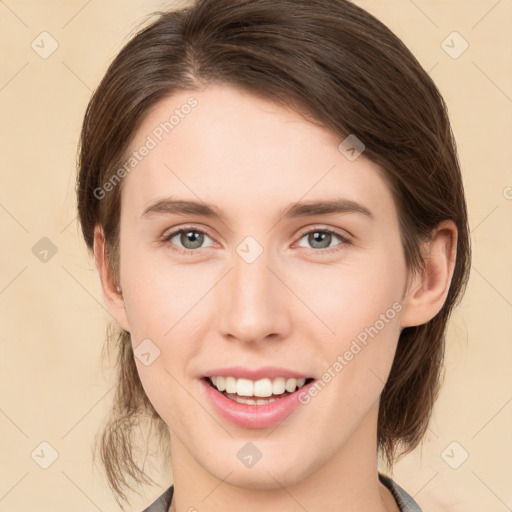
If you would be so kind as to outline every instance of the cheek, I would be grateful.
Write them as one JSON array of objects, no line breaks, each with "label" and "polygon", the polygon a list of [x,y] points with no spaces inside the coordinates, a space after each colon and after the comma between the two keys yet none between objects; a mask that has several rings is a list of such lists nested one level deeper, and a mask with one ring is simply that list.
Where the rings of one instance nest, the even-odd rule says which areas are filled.
[{"label": "cheek", "polygon": [[127,292],[125,299],[126,310],[133,331],[138,331],[146,335],[153,334],[160,338],[180,320],[192,306],[191,302],[198,297],[200,291],[205,292],[204,285],[196,278],[198,266],[194,265],[181,265],[174,263],[164,249],[147,247],[131,239],[129,232],[121,246],[121,271],[123,287]]},{"label": "cheek", "polygon": [[[175,391],[183,380],[185,369],[184,363],[190,359],[195,348],[192,343],[185,342],[190,335],[191,323],[194,318],[194,305],[205,292],[205,288],[194,282],[192,269],[187,273],[178,265],[173,264],[168,258],[162,257],[162,252],[145,248],[130,238],[130,232],[121,241],[121,278],[125,305],[136,363],[140,378],[147,395],[157,410],[167,401],[176,395]],[[145,365],[139,355],[142,351],[151,353],[152,364]],[[169,393],[162,393],[162,389],[168,389]]]},{"label": "cheek", "polygon": [[[303,299],[329,329],[329,333],[321,339],[317,336],[317,350],[321,352],[326,381],[332,382],[333,400],[353,409],[359,407],[365,409],[378,397],[388,376],[393,360],[400,331],[401,303],[406,280],[406,267],[400,245],[389,244],[384,251],[366,254],[364,264],[360,262],[348,265],[340,265],[338,269],[326,267],[314,274],[305,286],[296,278],[294,285]],[[315,336],[312,329],[310,335]]]},{"label": "cheek", "polygon": [[152,336],[166,344],[178,339],[185,341],[201,330],[201,323],[205,323],[206,315],[214,313],[212,309],[215,303],[209,293],[225,270],[211,266],[181,266],[170,264],[166,265],[142,265],[137,273],[137,280],[134,282],[126,301],[126,309],[130,324],[139,336]]},{"label": "cheek", "polygon": [[400,247],[390,245],[381,250],[369,252],[363,255],[353,253],[347,256],[346,260],[334,265],[322,265],[300,268],[291,266],[287,272],[286,279],[290,286],[304,302],[329,329],[332,335],[342,342],[356,337],[361,332],[377,323],[377,329],[382,330],[381,318],[383,314],[385,325],[399,323],[399,314],[406,281],[406,266]]}]

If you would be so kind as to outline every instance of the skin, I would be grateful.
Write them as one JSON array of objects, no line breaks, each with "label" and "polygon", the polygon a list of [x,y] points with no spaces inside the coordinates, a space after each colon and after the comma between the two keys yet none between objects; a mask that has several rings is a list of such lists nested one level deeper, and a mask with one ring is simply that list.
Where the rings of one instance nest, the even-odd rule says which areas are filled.
[{"label": "skin", "polygon": [[[213,85],[202,91],[180,92],[161,101],[147,116],[132,142],[132,150],[141,146],[154,129],[193,95],[199,103],[123,180],[120,231],[120,283],[116,283],[107,263],[101,226],[95,229],[95,256],[106,304],[120,326],[130,332],[134,349],[147,337],[160,349],[160,356],[148,367],[135,358],[141,381],[152,404],[169,427],[175,492],[170,511],[227,511],[398,511],[390,492],[378,482],[376,437],[379,397],[390,370],[401,328],[426,323],[441,309],[447,295],[455,261],[456,225],[446,220],[433,231],[431,244],[423,246],[427,275],[408,273],[400,240],[399,225],[393,198],[376,165],[362,155],[351,163],[338,149],[340,137],[271,102],[227,86]],[[317,379],[345,352],[359,333],[376,322],[396,302],[402,308],[314,399],[293,411],[277,428],[251,429],[236,426],[219,417],[206,398],[198,378],[212,368],[238,365],[254,368],[270,365],[295,369]],[[355,212],[326,214],[280,220],[282,209],[298,201],[323,200],[341,196],[362,204],[372,212],[373,218]],[[176,198],[211,202],[224,210],[225,221],[197,215],[169,213],[142,216],[149,204],[172,195]],[[180,253],[187,238],[162,239],[181,227],[207,230],[203,244],[192,254]],[[253,263],[247,263],[235,250],[249,234],[264,250]],[[237,459],[237,451],[249,440],[264,454],[255,466],[248,468]],[[348,244],[333,236],[327,249],[314,244],[306,232],[329,228],[349,238]]]}]

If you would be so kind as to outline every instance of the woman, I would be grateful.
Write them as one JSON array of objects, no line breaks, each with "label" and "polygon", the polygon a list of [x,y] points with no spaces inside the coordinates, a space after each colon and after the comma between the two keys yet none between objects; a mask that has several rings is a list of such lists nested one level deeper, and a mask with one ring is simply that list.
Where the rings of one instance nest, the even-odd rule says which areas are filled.
[{"label": "woman", "polygon": [[200,0],[189,8],[163,13],[121,50],[92,97],[84,119],[79,155],[78,208],[85,241],[94,254],[107,306],[117,325],[118,381],[114,406],[100,439],[101,457],[116,499],[126,501],[127,477],[138,483],[150,481],[140,461],[136,427],[148,418],[163,451],[170,454],[174,483],[146,511],[291,510],[416,511],[421,509],[405,491],[376,468],[379,450],[391,468],[396,457],[417,447],[426,430],[437,392],[447,322],[466,285],[470,260],[466,206],[458,160],[445,105],[435,85],[401,41],[369,13],[345,0]]}]

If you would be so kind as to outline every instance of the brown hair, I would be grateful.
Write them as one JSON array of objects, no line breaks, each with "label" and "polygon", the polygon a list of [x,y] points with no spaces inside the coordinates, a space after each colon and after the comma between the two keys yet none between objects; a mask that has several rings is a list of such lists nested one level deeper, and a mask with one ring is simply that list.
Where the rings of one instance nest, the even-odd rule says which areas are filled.
[{"label": "brown hair", "polygon": [[[465,199],[456,148],[444,102],[436,86],[401,40],[369,13],[345,0],[200,0],[186,8],[157,14],[158,18],[132,38],[113,61],[87,107],[80,140],[77,192],[79,216],[86,245],[92,250],[94,225],[102,225],[113,275],[118,277],[118,233],[122,182],[99,199],[97,192],[125,162],[130,142],[151,107],[175,91],[197,90],[212,82],[228,84],[289,107],[344,138],[352,133],[366,145],[364,155],[383,169],[399,214],[401,237],[408,270],[417,271],[424,268],[419,245],[439,222],[451,218],[458,228],[457,260],[447,299],[441,311],[426,324],[402,329],[390,375],[381,396],[378,423],[378,444],[390,467],[399,451],[404,454],[417,446],[425,433],[438,390],[444,350],[445,331],[449,315],[465,290],[470,267],[470,244]],[[139,484],[147,481],[145,472],[134,462],[134,424],[146,414],[163,439],[166,426],[145,395],[136,369],[129,333],[122,331],[109,338],[118,349],[118,378],[113,407],[100,439],[101,456],[110,485],[118,498],[128,501],[122,490],[130,476]]]}]

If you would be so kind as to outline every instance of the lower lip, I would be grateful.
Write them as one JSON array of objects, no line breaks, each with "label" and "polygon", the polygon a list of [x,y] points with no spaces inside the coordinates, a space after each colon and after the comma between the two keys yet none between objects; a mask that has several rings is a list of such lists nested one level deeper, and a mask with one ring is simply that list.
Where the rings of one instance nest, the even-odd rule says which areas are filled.
[{"label": "lower lip", "polygon": [[238,403],[228,398],[209,384],[205,379],[201,379],[202,384],[208,397],[216,411],[224,418],[233,423],[239,426],[247,428],[264,428],[273,426],[281,422],[295,410],[301,403],[299,400],[299,393],[307,392],[309,387],[315,382],[314,380],[302,387],[301,389],[294,392],[265,405],[251,405]]}]

